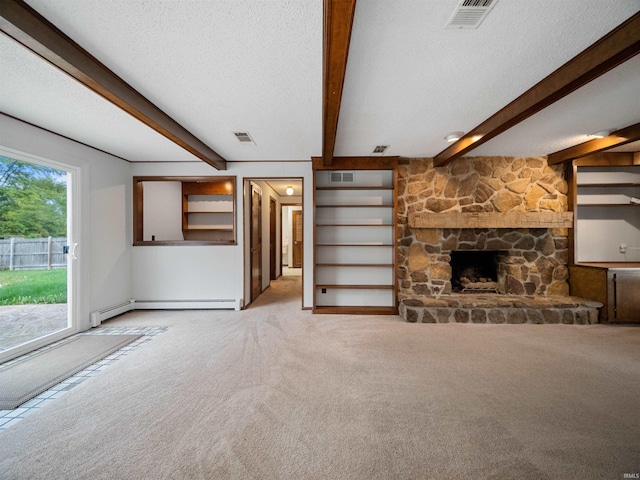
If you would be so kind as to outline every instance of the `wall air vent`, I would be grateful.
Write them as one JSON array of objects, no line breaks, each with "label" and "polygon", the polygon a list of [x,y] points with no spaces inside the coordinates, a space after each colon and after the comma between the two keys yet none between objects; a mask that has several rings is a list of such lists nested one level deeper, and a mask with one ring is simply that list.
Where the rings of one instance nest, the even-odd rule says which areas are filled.
[{"label": "wall air vent", "polygon": [[462,0],[458,5],[449,20],[446,27],[448,29],[477,29],[489,12],[497,2],[497,0]]},{"label": "wall air vent", "polygon": [[244,144],[255,144],[254,140],[252,138],[248,132],[233,132],[233,133],[239,141],[240,142]]},{"label": "wall air vent", "polygon": [[344,171],[343,172],[337,171],[331,171],[329,178],[329,183],[333,184],[348,183],[354,183],[354,172]]},{"label": "wall air vent", "polygon": [[373,151],[374,154],[382,154],[388,149],[389,145],[379,145],[375,147]]}]

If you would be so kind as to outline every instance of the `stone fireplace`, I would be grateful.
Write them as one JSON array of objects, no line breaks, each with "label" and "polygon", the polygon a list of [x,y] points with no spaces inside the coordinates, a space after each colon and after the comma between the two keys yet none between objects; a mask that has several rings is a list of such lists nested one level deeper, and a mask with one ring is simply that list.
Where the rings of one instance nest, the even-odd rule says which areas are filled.
[{"label": "stone fireplace", "polygon": [[[549,166],[545,158],[470,157],[459,159],[446,166],[435,168],[432,159],[400,159],[398,187],[398,265],[399,299],[424,305],[432,300],[437,308],[464,303],[471,309],[474,301],[470,296],[458,301],[459,278],[453,278],[456,252],[477,252],[477,256],[483,256],[485,252],[495,252],[495,277],[489,279],[502,299],[494,302],[507,309],[495,314],[494,318],[529,318],[526,313],[510,313],[510,309],[529,303],[511,299],[550,299],[543,305],[550,306],[551,297],[568,296],[568,228],[572,226],[572,213],[568,211],[568,187],[562,166]],[[492,301],[487,294],[478,301],[489,309]],[[472,318],[473,311],[469,311],[454,318]],[[488,311],[477,313],[478,318],[488,318]],[[539,312],[530,315],[534,322]],[[548,318],[561,318],[554,315],[548,314]]]},{"label": "stone fireplace", "polygon": [[[417,295],[436,296],[452,293],[451,253],[455,251],[500,251],[500,278],[496,278],[499,293],[540,296],[568,294],[568,231],[566,227],[524,228],[517,226],[532,214],[553,214],[566,212],[568,187],[562,167],[549,167],[544,158],[472,157],[457,160],[444,167],[434,168],[432,159],[413,159],[401,160],[399,168],[399,295]],[[471,228],[447,227],[447,222],[437,223],[437,219],[453,213],[495,215],[499,218],[513,218],[513,225],[506,228]],[[419,214],[436,220],[435,228],[422,228],[409,225],[409,216]]]}]

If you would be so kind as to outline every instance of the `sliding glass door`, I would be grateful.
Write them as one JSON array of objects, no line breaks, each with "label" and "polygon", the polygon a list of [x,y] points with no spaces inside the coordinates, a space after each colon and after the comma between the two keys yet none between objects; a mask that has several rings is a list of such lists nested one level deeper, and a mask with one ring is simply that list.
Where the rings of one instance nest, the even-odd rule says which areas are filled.
[{"label": "sliding glass door", "polygon": [[0,362],[19,356],[76,332],[74,300],[74,274],[77,270],[76,241],[77,236],[73,221],[75,209],[78,169],[16,152],[0,149]]}]

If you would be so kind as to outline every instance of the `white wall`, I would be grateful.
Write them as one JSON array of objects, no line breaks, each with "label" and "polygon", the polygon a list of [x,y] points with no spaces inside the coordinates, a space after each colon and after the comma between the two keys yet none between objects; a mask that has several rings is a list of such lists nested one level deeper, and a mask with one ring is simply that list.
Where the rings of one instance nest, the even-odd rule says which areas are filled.
[{"label": "white wall", "polygon": [[90,328],[90,312],[130,299],[132,292],[131,272],[132,230],[132,201],[130,164],[115,157],[0,114],[0,145],[19,152],[78,168],[80,172],[79,213],[77,220],[79,225],[77,254],[79,258],[78,265],[78,324],[80,331]]},{"label": "white wall", "polygon": [[142,182],[143,186],[143,205],[152,205],[154,208],[145,208],[143,218],[143,241],[161,241],[184,240],[182,229],[182,183],[177,181],[164,181],[160,182],[150,181]]},{"label": "white wall", "polygon": [[[299,206],[283,206],[283,224],[282,228],[283,234],[283,259],[282,264],[291,267],[293,263],[293,251],[292,212],[296,210],[300,210],[303,208]],[[286,248],[286,256],[285,253],[285,246]]]},{"label": "white wall", "polygon": [[[304,198],[304,251],[303,304],[305,308],[312,308],[313,266],[313,240],[312,170],[310,161],[288,162],[229,162],[227,171],[219,171],[206,164],[193,162],[137,163],[131,164],[112,156],[0,114],[0,145],[26,153],[77,167],[81,170],[79,257],[80,261],[80,301],[78,318],[81,330],[88,329],[90,325],[90,312],[133,298],[140,300],[186,300],[243,298],[243,284],[245,263],[242,252],[244,238],[242,184],[244,177],[257,178],[294,177],[303,178]],[[237,176],[237,232],[238,244],[231,246],[154,246],[132,247],[132,176],[179,176]]]},{"label": "white wall", "polygon": [[[294,162],[229,162],[227,171],[219,171],[206,164],[193,162],[137,163],[131,165],[131,175],[136,176],[236,176],[237,213],[236,224],[238,245],[188,246],[144,246],[134,247],[132,253],[133,298],[149,301],[170,300],[241,299],[248,304],[247,290],[249,261],[243,255],[245,230],[243,188],[243,178],[283,178],[292,177],[303,178],[305,195],[304,206],[306,212],[312,212],[312,170],[310,161]],[[308,308],[312,308],[313,250],[313,214],[304,214],[305,250],[304,254],[303,305]],[[263,216],[263,229],[263,239],[268,239],[268,221],[269,193],[263,189]],[[263,284],[268,285],[269,271],[267,267],[263,271]],[[268,266],[268,248],[264,248],[267,261]]]}]

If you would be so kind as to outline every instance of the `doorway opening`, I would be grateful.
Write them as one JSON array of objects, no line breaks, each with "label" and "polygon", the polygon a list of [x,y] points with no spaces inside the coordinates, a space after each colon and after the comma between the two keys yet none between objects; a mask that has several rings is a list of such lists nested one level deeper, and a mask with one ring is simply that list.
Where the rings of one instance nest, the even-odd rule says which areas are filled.
[{"label": "doorway opening", "polygon": [[302,205],[303,201],[302,178],[274,178],[262,177],[243,179],[243,218],[245,271],[243,307],[252,303],[270,286],[271,282],[285,275],[302,275],[303,255],[303,236]]},{"label": "doorway opening", "polygon": [[9,360],[61,339],[76,332],[74,300],[74,271],[78,269],[76,263],[71,259],[75,257],[76,237],[72,223],[77,174],[77,169],[27,155],[1,149],[0,154],[0,362]]}]

